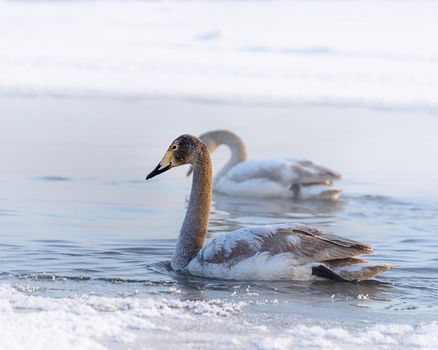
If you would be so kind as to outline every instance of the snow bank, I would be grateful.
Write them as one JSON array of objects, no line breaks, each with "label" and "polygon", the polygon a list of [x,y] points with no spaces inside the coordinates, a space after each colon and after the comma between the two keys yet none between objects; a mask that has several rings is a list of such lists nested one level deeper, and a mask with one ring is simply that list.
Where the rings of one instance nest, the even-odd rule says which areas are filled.
[{"label": "snow bank", "polygon": [[204,316],[211,319],[227,317],[240,311],[243,303],[231,303],[217,300],[205,301],[181,301],[170,298],[157,300],[132,297],[110,297],[90,295],[80,295],[72,297],[57,298],[28,295],[7,284],[0,284],[0,330],[1,348],[6,350],[25,349],[37,350],[42,349],[106,349],[103,343],[116,344],[131,344],[138,338],[138,331],[144,332],[149,330],[169,332],[170,328],[166,325],[169,320],[176,319],[182,323],[193,321],[193,316]]},{"label": "snow bank", "polygon": [[319,326],[305,326],[299,325],[292,331],[284,337],[276,338],[275,339],[267,338],[253,342],[256,347],[263,350],[274,349],[308,348],[315,349],[393,349],[438,349],[438,323],[434,322],[429,324],[421,324],[415,327],[409,325],[399,324],[376,325],[358,330],[354,332],[341,328],[323,328]]},{"label": "snow bank", "polygon": [[149,97],[156,96],[242,102],[273,103],[308,102],[418,108],[438,108],[438,48],[436,44],[438,1],[365,1],[260,1],[251,2],[215,1],[165,1],[161,2],[117,1],[22,2],[0,1],[0,94],[50,94],[55,95]]},{"label": "snow bank", "polygon": [[0,286],[0,330],[1,348],[6,350],[27,349],[97,349],[159,349],[164,347],[172,349],[199,347],[207,348],[292,349],[412,349],[438,349],[438,322],[424,323],[415,325],[401,324],[368,324],[345,328],[328,323],[311,325],[297,323],[293,318],[276,323],[266,322],[262,325],[263,316],[252,317],[243,307],[247,304],[220,300],[198,301],[182,301],[177,298],[178,292],[172,286],[167,297],[155,298],[142,298],[131,295],[113,297],[85,294],[59,298],[34,295],[45,292],[22,286],[13,287],[3,282]]}]

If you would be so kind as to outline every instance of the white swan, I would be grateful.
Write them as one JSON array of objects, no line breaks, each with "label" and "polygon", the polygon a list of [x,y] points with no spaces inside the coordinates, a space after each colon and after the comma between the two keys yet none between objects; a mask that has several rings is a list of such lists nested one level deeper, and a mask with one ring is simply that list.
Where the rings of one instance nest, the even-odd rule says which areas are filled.
[{"label": "white swan", "polygon": [[[246,148],[242,140],[238,135],[226,130],[217,130],[202,134],[199,138],[205,143],[211,154],[221,145],[227,145],[231,152],[231,157],[227,164],[216,175],[213,182],[213,189],[217,192],[229,195],[236,195],[246,197],[275,197],[307,199],[318,199],[337,200],[342,190],[330,187],[334,181],[341,178],[340,174],[325,167],[316,164],[307,160],[287,158],[260,160],[247,160]],[[190,169],[187,175],[191,175]]]},{"label": "white swan", "polygon": [[353,257],[360,254],[370,254],[372,249],[364,244],[336,236],[302,224],[285,224],[244,228],[236,231],[221,235],[204,244],[207,233],[212,191],[212,170],[210,156],[206,146],[196,137],[189,135],[182,135],[171,144],[160,163],[146,178],[147,180],[174,167],[190,163],[193,167],[193,180],[189,203],[171,263],[172,269],[199,276],[235,280],[310,280],[323,278],[352,281],[370,279],[391,267],[387,265],[369,266],[365,261]]}]

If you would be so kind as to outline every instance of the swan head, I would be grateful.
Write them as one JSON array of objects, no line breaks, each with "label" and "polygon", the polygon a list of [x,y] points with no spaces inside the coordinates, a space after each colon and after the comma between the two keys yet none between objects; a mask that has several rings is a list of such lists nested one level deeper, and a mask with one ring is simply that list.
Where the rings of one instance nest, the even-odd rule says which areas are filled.
[{"label": "swan head", "polygon": [[148,180],[175,167],[187,164],[194,164],[197,158],[197,151],[199,147],[204,144],[196,137],[191,135],[186,134],[179,137],[173,141],[167,150],[162,159],[156,167],[151,173],[147,175],[146,180]]}]

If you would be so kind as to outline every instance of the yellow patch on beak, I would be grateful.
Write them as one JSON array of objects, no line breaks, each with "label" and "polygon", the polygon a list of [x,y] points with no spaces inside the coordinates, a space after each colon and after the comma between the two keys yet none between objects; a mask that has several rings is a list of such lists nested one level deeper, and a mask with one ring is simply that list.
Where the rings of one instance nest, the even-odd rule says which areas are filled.
[{"label": "yellow patch on beak", "polygon": [[165,154],[163,158],[154,170],[148,175],[147,174],[146,180],[148,180],[172,168],[173,151],[169,150],[168,150]]},{"label": "yellow patch on beak", "polygon": [[163,170],[163,169],[172,165],[173,153],[171,150],[168,150],[165,154],[161,161],[160,161],[158,170]]}]

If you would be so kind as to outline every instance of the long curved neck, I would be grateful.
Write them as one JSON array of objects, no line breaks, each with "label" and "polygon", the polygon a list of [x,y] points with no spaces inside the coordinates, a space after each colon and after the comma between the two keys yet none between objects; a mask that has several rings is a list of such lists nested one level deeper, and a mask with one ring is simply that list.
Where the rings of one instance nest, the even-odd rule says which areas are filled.
[{"label": "long curved neck", "polygon": [[202,144],[199,148],[197,157],[193,165],[194,170],[193,175],[192,186],[189,203],[181,230],[179,236],[171,263],[173,270],[183,270],[197,254],[204,245],[205,239],[207,234],[209,219],[212,191],[212,168],[210,156],[206,147]]},{"label": "long curved neck", "polygon": [[239,163],[245,161],[247,158],[247,153],[245,145],[240,137],[233,133],[228,131],[217,131],[215,136],[217,146],[222,145],[222,144],[228,146],[231,152],[231,157],[230,159],[219,172],[216,177],[217,180],[226,173],[233,167]]}]

